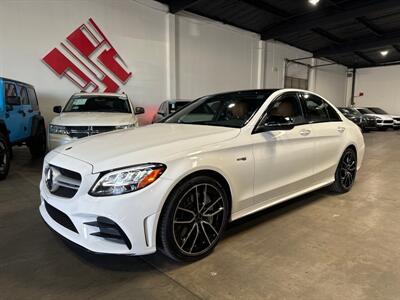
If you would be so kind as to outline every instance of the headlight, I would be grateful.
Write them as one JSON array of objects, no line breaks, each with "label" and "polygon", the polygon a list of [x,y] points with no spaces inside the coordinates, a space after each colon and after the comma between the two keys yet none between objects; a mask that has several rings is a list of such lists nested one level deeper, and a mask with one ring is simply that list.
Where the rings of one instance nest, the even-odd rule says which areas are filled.
[{"label": "headlight", "polygon": [[52,134],[68,135],[68,132],[65,126],[62,126],[50,124],[49,127],[49,133]]},{"label": "headlight", "polygon": [[166,169],[166,166],[162,164],[147,164],[110,172],[103,175],[94,185],[88,193],[93,196],[109,196],[125,194],[139,190],[149,185],[158,179]]},{"label": "headlight", "polygon": [[134,127],[134,124],[129,124],[127,125],[116,126],[115,128],[116,130],[127,129]]}]

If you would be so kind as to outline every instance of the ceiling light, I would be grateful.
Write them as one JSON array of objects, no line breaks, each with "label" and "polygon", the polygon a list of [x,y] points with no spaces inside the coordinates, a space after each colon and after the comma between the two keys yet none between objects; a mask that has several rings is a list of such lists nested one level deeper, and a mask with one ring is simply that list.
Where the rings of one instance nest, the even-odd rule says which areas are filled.
[{"label": "ceiling light", "polygon": [[380,53],[382,56],[386,56],[389,52],[388,50],[383,50],[385,51],[380,51]]},{"label": "ceiling light", "polygon": [[309,3],[315,6],[321,1],[319,0],[308,0]]}]

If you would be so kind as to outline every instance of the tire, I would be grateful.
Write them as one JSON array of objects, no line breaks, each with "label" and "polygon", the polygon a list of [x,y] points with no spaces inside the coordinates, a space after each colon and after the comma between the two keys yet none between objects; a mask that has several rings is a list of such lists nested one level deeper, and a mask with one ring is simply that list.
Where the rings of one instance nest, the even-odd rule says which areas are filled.
[{"label": "tire", "polygon": [[226,226],[230,209],[228,197],[227,193],[223,187],[218,181],[211,177],[205,176],[198,176],[184,182],[171,192],[167,200],[160,218],[158,234],[159,248],[165,255],[178,262],[190,262],[202,259],[212,252],[222,235]]},{"label": "tire", "polygon": [[7,138],[3,135],[5,134],[0,133],[0,180],[4,180],[7,176],[9,171],[10,165],[11,153],[10,149],[10,145]]},{"label": "tire", "polygon": [[44,125],[45,124],[40,124],[34,136],[32,136],[30,141],[27,144],[29,149],[32,156],[33,157],[37,158],[38,157],[43,157],[46,153],[47,148],[46,135],[46,131]]},{"label": "tire", "polygon": [[344,152],[340,160],[337,168],[335,174],[335,181],[329,187],[330,191],[337,193],[346,193],[351,190],[355,180],[357,171],[357,155],[354,149],[348,147]]}]

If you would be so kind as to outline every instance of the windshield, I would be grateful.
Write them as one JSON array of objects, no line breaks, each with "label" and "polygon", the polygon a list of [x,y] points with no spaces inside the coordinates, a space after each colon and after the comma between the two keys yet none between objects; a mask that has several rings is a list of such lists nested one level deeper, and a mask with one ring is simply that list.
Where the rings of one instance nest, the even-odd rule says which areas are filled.
[{"label": "windshield", "polygon": [[169,111],[171,114],[174,113],[179,110],[191,102],[189,101],[179,101],[175,102],[170,102],[169,105]]},{"label": "windshield", "polygon": [[377,114],[388,114],[387,112],[380,108],[374,107],[369,107],[368,109],[372,111]]},{"label": "windshield", "polygon": [[63,111],[64,112],[104,112],[127,113],[131,113],[130,105],[127,98],[123,97],[103,96],[73,96],[68,102]]},{"label": "windshield", "polygon": [[361,114],[357,109],[348,107],[342,107],[338,109],[344,114],[352,115],[357,116],[361,116]]},{"label": "windshield", "polygon": [[275,91],[273,90],[262,90],[264,91],[244,92],[238,92],[208,96],[201,98],[180,110],[163,121],[167,123],[195,124],[219,126],[238,128],[243,127],[247,122],[262,105],[267,98]]},{"label": "windshield", "polygon": [[366,108],[358,108],[357,110],[362,114],[375,114],[374,112]]}]

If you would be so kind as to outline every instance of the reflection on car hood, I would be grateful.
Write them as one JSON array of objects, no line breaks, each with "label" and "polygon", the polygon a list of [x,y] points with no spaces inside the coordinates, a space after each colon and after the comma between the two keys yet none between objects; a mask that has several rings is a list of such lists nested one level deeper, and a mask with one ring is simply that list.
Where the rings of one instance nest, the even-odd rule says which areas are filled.
[{"label": "reflection on car hood", "polygon": [[112,126],[132,124],[136,123],[136,118],[133,114],[129,113],[123,113],[101,112],[70,112],[66,113],[62,113],[58,116],[53,119],[51,124],[65,126]]},{"label": "reflection on car hood", "polygon": [[234,128],[198,125],[170,124],[162,123],[138,128],[111,132],[82,139],[72,143],[60,147],[54,150],[55,151],[92,164],[94,173],[143,163],[154,162],[166,163],[169,159],[178,158],[193,149],[197,151],[201,151],[202,147],[234,138],[240,133],[240,129]]}]

